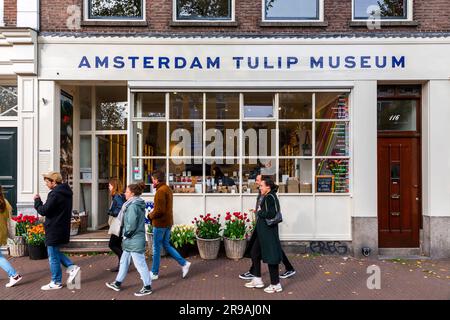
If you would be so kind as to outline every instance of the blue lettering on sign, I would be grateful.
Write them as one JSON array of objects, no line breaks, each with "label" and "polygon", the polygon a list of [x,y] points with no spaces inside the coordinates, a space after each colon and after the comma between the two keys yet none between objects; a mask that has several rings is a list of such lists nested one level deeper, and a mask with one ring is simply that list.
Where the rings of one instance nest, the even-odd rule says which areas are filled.
[{"label": "blue lettering on sign", "polygon": [[116,68],[121,69],[125,67],[124,58],[125,57],[119,56],[115,56],[113,62],[114,60],[114,68]]},{"label": "blue lettering on sign", "polygon": [[400,57],[400,59],[396,59],[398,58],[394,56],[392,58],[392,68],[396,68],[397,66],[403,68],[405,68],[405,57],[403,56]]},{"label": "blue lettering on sign", "polygon": [[83,56],[78,67],[79,68],[85,67],[90,68],[91,68],[90,64],[86,56]]},{"label": "blue lettering on sign", "polygon": [[345,67],[348,68],[355,68],[356,66],[355,57],[353,56],[347,56],[345,59]]},{"label": "blue lettering on sign", "polygon": [[99,57],[97,56],[95,60],[95,65],[97,69],[101,67],[105,67],[107,70],[108,66],[108,62],[109,60],[107,56],[103,58],[103,60]]},{"label": "blue lettering on sign", "polygon": [[318,57],[320,58],[316,60],[315,57],[311,57],[310,62],[310,68],[313,69],[316,67],[323,68],[324,66],[323,61],[323,57]]}]

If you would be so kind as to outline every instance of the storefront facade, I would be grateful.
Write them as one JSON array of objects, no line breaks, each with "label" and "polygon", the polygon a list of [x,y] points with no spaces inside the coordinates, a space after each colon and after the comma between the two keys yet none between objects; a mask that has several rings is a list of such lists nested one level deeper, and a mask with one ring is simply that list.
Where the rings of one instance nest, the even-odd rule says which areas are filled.
[{"label": "storefront facade", "polygon": [[346,242],[356,255],[365,247],[370,247],[375,254],[379,248],[422,248],[423,254],[436,256],[450,256],[450,208],[449,204],[450,148],[446,148],[444,132],[449,118],[450,84],[450,41],[448,36],[422,38],[416,37],[257,37],[250,38],[228,37],[104,37],[100,36],[84,37],[43,33],[39,38],[39,76],[32,79],[37,82],[38,127],[33,136],[38,142],[34,150],[38,160],[31,174],[39,191],[46,193],[39,175],[49,170],[61,170],[74,189],[74,209],[90,211],[89,225],[94,230],[106,225],[107,181],[114,176],[128,183],[144,179],[149,185],[144,198],[153,199],[148,175],[155,169],[166,171],[168,184],[174,189],[174,218],[176,223],[191,223],[194,217],[204,213],[223,214],[228,211],[249,211],[255,204],[255,173],[272,174],[280,185],[280,199],[285,219],[281,227],[281,239],[286,242],[339,241]]}]

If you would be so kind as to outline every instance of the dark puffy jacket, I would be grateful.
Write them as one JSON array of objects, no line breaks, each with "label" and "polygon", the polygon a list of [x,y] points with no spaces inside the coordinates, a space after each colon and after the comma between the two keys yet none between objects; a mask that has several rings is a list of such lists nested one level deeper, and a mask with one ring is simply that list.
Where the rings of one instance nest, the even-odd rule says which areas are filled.
[{"label": "dark puffy jacket", "polygon": [[70,233],[72,210],[72,199],[73,193],[69,185],[64,183],[57,185],[54,189],[49,192],[45,205],[40,198],[36,199],[34,206],[37,211],[40,215],[45,216],[44,228],[46,234],[46,238],[45,242],[46,246],[57,246],[67,244],[70,239]]},{"label": "dark puffy jacket", "polygon": [[116,195],[112,196],[112,200],[111,205],[108,211],[108,215],[109,215],[113,217],[117,217],[120,212],[121,209],[126,200],[125,201],[125,196],[122,194],[114,194]]}]

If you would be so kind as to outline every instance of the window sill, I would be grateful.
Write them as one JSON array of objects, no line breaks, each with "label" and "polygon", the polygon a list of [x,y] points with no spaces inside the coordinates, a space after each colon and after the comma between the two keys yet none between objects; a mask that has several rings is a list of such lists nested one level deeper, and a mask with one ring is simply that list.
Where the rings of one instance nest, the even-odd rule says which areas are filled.
[{"label": "window sill", "polygon": [[206,27],[237,27],[239,26],[238,22],[234,21],[194,21],[173,21],[168,24],[172,27],[195,27],[199,26]]},{"label": "window sill", "polygon": [[149,22],[145,21],[121,21],[119,20],[115,21],[109,20],[107,21],[82,21],[81,24],[82,27],[87,26],[99,26],[106,27],[104,26],[119,27],[147,27]]},{"label": "window sill", "polygon": [[[388,21],[382,20],[381,23],[381,27],[416,27],[420,24],[416,21]],[[367,27],[367,21],[350,21],[349,23],[349,27]]]},{"label": "window sill", "polygon": [[314,21],[308,22],[280,22],[275,22],[263,21],[261,22],[260,23],[260,27],[326,27],[328,26],[328,22],[312,22]]}]

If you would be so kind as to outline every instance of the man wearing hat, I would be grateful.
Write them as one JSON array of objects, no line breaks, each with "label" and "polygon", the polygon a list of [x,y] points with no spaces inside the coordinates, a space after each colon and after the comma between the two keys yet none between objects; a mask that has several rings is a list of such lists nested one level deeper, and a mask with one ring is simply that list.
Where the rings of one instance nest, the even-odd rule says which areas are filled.
[{"label": "man wearing hat", "polygon": [[60,252],[60,246],[68,243],[70,239],[70,230],[72,210],[72,198],[73,194],[70,186],[66,183],[62,183],[62,177],[60,173],[53,171],[42,175],[47,186],[50,190],[45,205],[42,201],[38,193],[34,197],[34,207],[40,215],[45,216],[44,228],[46,235],[45,243],[47,247],[52,278],[50,283],[41,287],[42,290],[62,289],[62,273],[61,264],[67,268],[69,274],[68,283],[72,282],[80,270],[80,267],[76,265],[66,256]]}]

